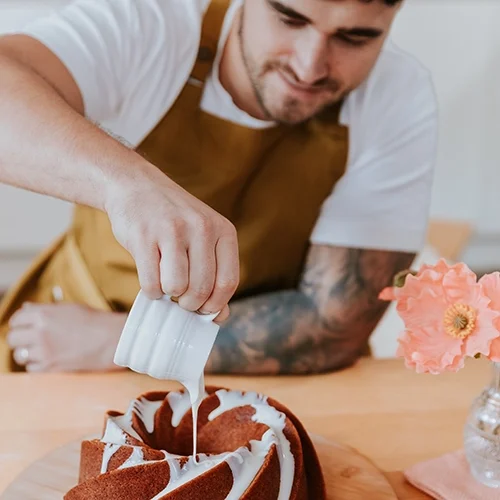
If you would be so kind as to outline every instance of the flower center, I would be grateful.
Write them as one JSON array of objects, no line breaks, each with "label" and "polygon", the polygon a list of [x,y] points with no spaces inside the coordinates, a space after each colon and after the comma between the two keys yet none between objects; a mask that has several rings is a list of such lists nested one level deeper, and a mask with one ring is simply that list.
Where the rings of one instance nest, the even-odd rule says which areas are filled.
[{"label": "flower center", "polygon": [[470,306],[463,304],[454,304],[446,310],[444,318],[444,324],[446,332],[453,337],[464,339],[472,333],[476,324],[477,313],[475,309]]}]

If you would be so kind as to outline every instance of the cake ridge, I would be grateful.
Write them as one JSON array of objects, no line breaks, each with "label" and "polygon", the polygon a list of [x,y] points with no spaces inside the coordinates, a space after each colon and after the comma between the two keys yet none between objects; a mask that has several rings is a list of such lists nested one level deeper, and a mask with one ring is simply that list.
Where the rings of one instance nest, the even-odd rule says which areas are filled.
[{"label": "cake ridge", "polygon": [[[85,487],[98,488],[100,484],[108,492],[109,482],[124,477],[124,469],[143,472],[140,467],[165,461],[165,478],[155,478],[154,494],[133,495],[122,500],[159,500],[193,498],[186,494],[186,488],[199,487],[201,481],[223,472],[223,465],[226,485],[219,493],[215,491],[207,500],[235,500],[247,498],[269,500],[308,500],[308,490],[322,492],[323,479],[321,469],[313,474],[317,485],[311,489],[304,468],[304,459],[316,453],[307,439],[302,442],[302,430],[296,431],[294,423],[297,419],[284,406],[257,392],[207,387],[200,409],[200,427],[205,444],[212,446],[212,452],[188,455],[173,446],[172,451],[163,448],[178,440],[185,443],[190,427],[187,418],[190,408],[186,402],[189,398],[183,390],[160,393],[144,393],[129,403],[126,413],[108,412],[104,431],[101,439],[82,448],[82,456],[80,477],[85,479],[67,493],[64,500],[73,500],[96,497],[84,496]],[[224,429],[233,419],[240,424],[227,429],[231,434],[228,438],[236,447],[218,454],[217,448],[224,450]],[[94,453],[100,461],[92,473],[87,465],[90,453]],[[259,487],[256,494],[256,477],[263,481],[273,481],[274,485],[270,488]],[[223,433],[214,447],[211,439],[214,429]],[[249,432],[245,445],[241,445],[242,435]],[[321,493],[310,500],[325,500]],[[121,450],[121,454],[111,463],[111,458]],[[251,412],[238,410],[243,407],[252,408]],[[205,425],[208,429],[203,436]],[[112,474],[116,470],[120,475]]]}]

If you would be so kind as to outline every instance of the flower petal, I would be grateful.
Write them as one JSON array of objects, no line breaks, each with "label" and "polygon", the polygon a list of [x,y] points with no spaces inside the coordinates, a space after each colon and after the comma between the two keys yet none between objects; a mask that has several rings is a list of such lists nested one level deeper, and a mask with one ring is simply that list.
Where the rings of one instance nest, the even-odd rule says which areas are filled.
[{"label": "flower petal", "polygon": [[408,329],[402,334],[398,340],[399,346],[398,345],[397,355],[404,358],[407,367],[414,368],[420,373],[441,373],[451,367],[455,367],[460,365],[460,359],[464,357],[461,339],[457,339],[445,334],[436,335],[435,329],[415,328],[417,329]]},{"label": "flower petal", "polygon": [[500,311],[500,272],[494,272],[496,273],[487,274],[482,277],[479,281],[479,283],[482,287],[485,294],[491,300],[490,307],[496,310]]},{"label": "flower petal", "polygon": [[492,341],[500,337],[500,333],[496,325],[496,321],[499,317],[499,313],[491,309],[483,308],[478,311],[478,314],[476,320],[476,327],[469,337],[466,338],[464,342],[464,351],[467,356],[473,357],[479,353],[488,356],[490,353]]},{"label": "flower petal", "polygon": [[393,301],[397,300],[396,288],[392,287],[385,287],[380,293],[378,297],[380,300],[389,301]]}]

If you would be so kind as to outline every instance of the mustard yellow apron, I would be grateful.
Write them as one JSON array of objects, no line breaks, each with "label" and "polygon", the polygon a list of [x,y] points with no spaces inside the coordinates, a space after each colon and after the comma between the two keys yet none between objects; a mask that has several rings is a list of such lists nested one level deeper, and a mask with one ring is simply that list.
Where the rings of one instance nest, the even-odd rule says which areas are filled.
[{"label": "mustard yellow apron", "polygon": [[[208,114],[200,109],[203,86],[188,82],[171,109],[138,147],[141,154],[177,183],[232,221],[237,229],[240,253],[240,284],[234,298],[294,287],[299,281],[309,243],[309,238],[323,203],[345,171],[348,151],[348,130],[338,122],[340,103],[317,117],[297,126],[278,126],[266,129],[250,129]],[[88,207],[76,206],[72,223],[68,231],[40,256],[0,304],[0,370],[21,370],[13,361],[5,340],[8,319],[25,301],[52,302],[54,286],[62,289],[65,301],[81,303],[101,310],[128,311],[139,290],[136,267],[130,255],[114,238],[109,219],[105,213]],[[220,31],[229,0],[212,0],[204,19],[199,54],[191,76],[203,84],[210,72],[216,52]]]}]

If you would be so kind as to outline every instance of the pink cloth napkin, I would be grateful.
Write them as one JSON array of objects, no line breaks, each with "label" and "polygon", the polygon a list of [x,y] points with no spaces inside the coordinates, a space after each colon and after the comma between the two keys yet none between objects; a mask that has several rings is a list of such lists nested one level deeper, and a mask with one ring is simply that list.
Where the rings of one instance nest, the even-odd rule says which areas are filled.
[{"label": "pink cloth napkin", "polygon": [[424,462],[419,463],[411,467],[404,472],[406,478],[413,486],[438,500],[500,500],[500,489],[491,488],[481,484],[472,476],[464,454],[463,450],[459,450]]}]

